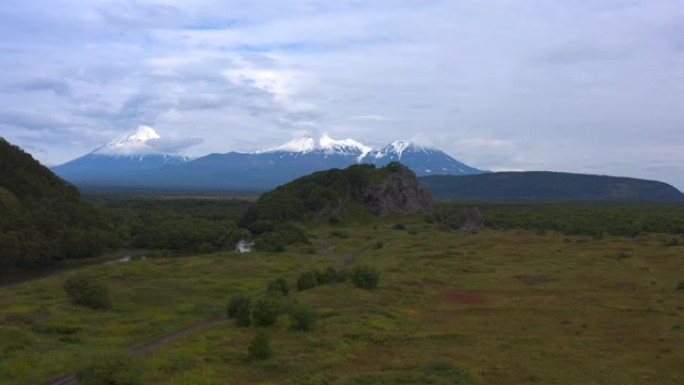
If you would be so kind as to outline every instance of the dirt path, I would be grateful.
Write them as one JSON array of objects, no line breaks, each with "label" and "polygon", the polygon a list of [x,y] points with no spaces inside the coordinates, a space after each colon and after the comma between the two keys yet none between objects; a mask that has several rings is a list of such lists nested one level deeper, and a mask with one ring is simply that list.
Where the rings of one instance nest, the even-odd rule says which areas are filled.
[{"label": "dirt path", "polygon": [[[356,258],[375,248],[377,244],[377,242],[374,243],[356,251],[348,254],[345,256],[343,262],[344,262],[344,266],[349,266],[355,262]],[[380,242],[383,244],[385,244],[389,241],[387,240],[383,241]]]},{"label": "dirt path", "polygon": [[[144,354],[160,346],[165,344],[174,339],[179,337],[211,326],[225,319],[225,316],[219,317],[197,323],[175,331],[169,334],[162,336],[143,344],[130,349],[130,354],[135,356]],[[70,373],[59,377],[44,383],[44,385],[69,385],[76,384],[77,382],[76,376],[72,373]]]}]

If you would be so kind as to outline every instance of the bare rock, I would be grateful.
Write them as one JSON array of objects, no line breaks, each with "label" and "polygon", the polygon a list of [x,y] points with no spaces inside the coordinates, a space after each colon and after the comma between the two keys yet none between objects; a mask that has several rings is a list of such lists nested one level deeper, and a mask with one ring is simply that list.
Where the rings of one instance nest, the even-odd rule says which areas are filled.
[{"label": "bare rock", "polygon": [[484,227],[484,219],[481,213],[477,207],[467,207],[463,209],[461,217],[460,226],[460,230],[465,231],[470,231],[477,230]]},{"label": "bare rock", "polygon": [[434,209],[434,203],[429,193],[424,189],[419,186],[415,173],[405,166],[397,163],[388,166],[391,172],[389,176],[377,183],[368,185],[363,193],[363,201],[374,215],[383,216],[392,213],[413,214],[421,211],[431,213]]}]

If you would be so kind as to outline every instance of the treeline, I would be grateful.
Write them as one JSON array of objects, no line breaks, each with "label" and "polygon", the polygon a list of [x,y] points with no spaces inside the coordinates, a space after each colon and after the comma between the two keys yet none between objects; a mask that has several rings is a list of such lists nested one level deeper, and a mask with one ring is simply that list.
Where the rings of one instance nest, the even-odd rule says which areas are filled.
[{"label": "treeline", "polygon": [[239,240],[252,238],[250,232],[237,226],[238,220],[244,213],[250,203],[243,200],[167,198],[146,198],[112,199],[95,199],[93,203],[111,219],[122,247],[149,249],[177,250],[191,252],[208,252],[233,249]]},{"label": "treeline", "polygon": [[559,231],[569,235],[590,235],[599,236],[603,234],[633,236],[643,233],[657,233],[684,234],[684,203],[655,203],[651,204],[631,203],[441,203],[435,213],[435,220],[451,228],[459,228],[463,208],[477,206],[482,214],[486,227],[496,229],[522,229]]},{"label": "treeline", "polygon": [[21,149],[0,138],[0,269],[7,270],[17,267],[32,267],[48,265],[60,260],[93,256],[117,246],[118,242],[114,229],[102,214],[90,205],[81,201],[77,189],[63,181]]}]

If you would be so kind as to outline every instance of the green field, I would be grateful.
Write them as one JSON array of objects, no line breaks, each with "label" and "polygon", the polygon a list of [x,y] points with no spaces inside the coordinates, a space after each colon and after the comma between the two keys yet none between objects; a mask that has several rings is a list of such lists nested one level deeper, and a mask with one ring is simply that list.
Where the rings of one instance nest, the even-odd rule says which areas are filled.
[{"label": "green field", "polygon": [[354,227],[313,226],[308,229],[313,246],[288,247],[287,252],[238,254],[228,252],[177,258],[160,258],[87,268],[109,286],[114,308],[103,312],[70,305],[61,287],[68,273],[0,290],[0,381],[3,385],[38,384],[72,370],[98,350],[130,349],[157,337],[223,313],[230,296],[239,293],[260,296],[269,280],[282,277],[293,283],[302,271],[331,266],[340,269],[351,254],[357,257],[354,264],[372,264],[382,273],[377,290],[362,290],[345,281],[289,294],[290,299],[316,308],[322,316],[312,332],[290,332],[286,316],[268,329],[275,357],[263,362],[247,361],[247,347],[257,328],[237,328],[232,320],[224,320],[202,330],[179,337],[143,355],[147,384],[471,384],[681,384],[684,378],[684,291],[676,288],[684,278],[684,240],[681,236],[652,234],[633,237],[604,236],[598,237],[518,230],[485,230],[474,233],[452,232],[418,218],[402,219],[408,230],[395,230],[396,217]]}]

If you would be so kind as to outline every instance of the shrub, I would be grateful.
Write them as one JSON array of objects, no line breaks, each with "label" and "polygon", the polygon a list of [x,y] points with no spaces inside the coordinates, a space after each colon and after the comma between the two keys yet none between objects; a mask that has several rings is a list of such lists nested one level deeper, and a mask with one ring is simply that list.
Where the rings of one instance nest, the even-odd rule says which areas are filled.
[{"label": "shrub", "polygon": [[318,283],[317,284],[316,276],[314,272],[307,272],[301,273],[297,281],[297,290],[300,291],[310,289],[316,287]]},{"label": "shrub", "polygon": [[235,320],[236,326],[241,327],[246,327],[250,326],[252,321],[251,318],[251,304],[249,299],[247,297],[246,301],[242,302],[237,308],[234,316]]},{"label": "shrub", "polygon": [[326,277],[325,273],[318,269],[312,270],[313,275],[314,274],[317,284],[318,285],[322,285],[330,283],[327,276]]},{"label": "shrub", "polygon": [[239,308],[245,304],[249,305],[250,299],[242,294],[232,296],[227,307],[227,315],[229,318],[233,318],[237,315]]},{"label": "shrub", "polygon": [[270,282],[267,287],[266,292],[268,294],[275,294],[285,296],[289,295],[289,285],[287,281],[283,278],[278,278]]},{"label": "shrub", "polygon": [[273,296],[264,296],[255,301],[252,311],[252,320],[256,326],[266,327],[274,324],[281,312],[281,305],[277,298]]},{"label": "shrub", "polygon": [[684,291],[684,281],[680,281],[677,287],[677,290],[681,290]]},{"label": "shrub", "polygon": [[313,309],[304,305],[296,305],[290,310],[289,314],[292,319],[291,329],[298,331],[309,331],[314,328],[315,324],[319,317],[318,313]]},{"label": "shrub", "polygon": [[98,281],[95,277],[82,274],[77,274],[68,278],[64,283],[63,287],[70,300],[75,304],[88,307],[94,309],[106,309],[111,308],[111,302],[108,289],[104,284]]},{"label": "shrub", "polygon": [[374,267],[367,265],[359,265],[361,266],[354,267],[351,271],[351,276],[353,284],[357,287],[365,289],[375,289],[378,285],[380,274]]},{"label": "shrub", "polygon": [[406,230],[406,225],[402,223],[395,223],[393,227],[394,230]]},{"label": "shrub", "polygon": [[347,231],[339,230],[332,230],[334,231],[330,231],[330,236],[333,237],[344,239],[349,238],[349,234]]},{"label": "shrub", "polygon": [[100,385],[104,384],[111,385],[135,385],[142,384],[143,372],[143,368],[139,363],[140,361],[122,353],[118,354],[97,355],[86,365],[76,372],[76,376],[80,385]]},{"label": "shrub", "polygon": [[329,267],[324,270],[323,274],[323,278],[326,283],[331,283],[338,282],[338,273],[334,268],[330,267]]},{"label": "shrub", "polygon": [[270,339],[266,333],[260,331],[252,339],[248,348],[248,358],[251,360],[264,360],[270,358],[272,355],[272,350],[270,344]]}]

